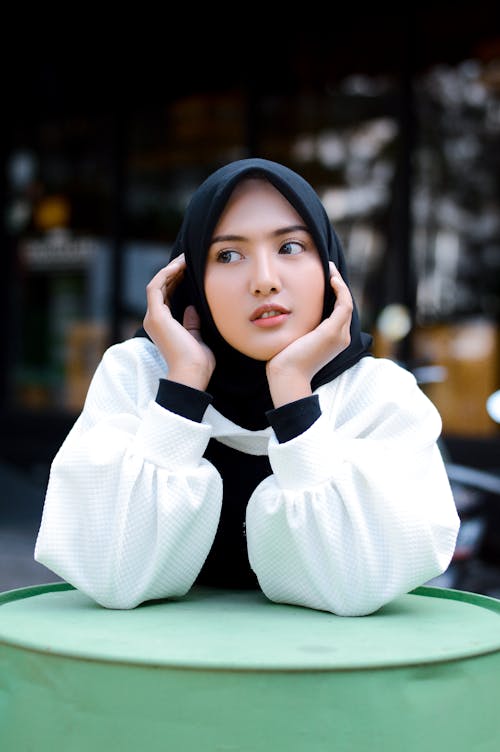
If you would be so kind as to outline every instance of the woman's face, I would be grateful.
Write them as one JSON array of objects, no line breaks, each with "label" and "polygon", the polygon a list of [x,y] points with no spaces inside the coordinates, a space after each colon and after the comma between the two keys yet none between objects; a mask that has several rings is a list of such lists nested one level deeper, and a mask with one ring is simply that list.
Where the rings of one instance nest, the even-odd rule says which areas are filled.
[{"label": "woman's face", "polygon": [[308,230],[299,214],[274,186],[264,179],[247,178],[236,186],[215,228],[208,253],[205,274],[205,293],[212,316],[220,333],[233,348],[254,359],[268,361],[289,344],[315,328],[321,322],[325,288],[325,277],[318,251]]}]

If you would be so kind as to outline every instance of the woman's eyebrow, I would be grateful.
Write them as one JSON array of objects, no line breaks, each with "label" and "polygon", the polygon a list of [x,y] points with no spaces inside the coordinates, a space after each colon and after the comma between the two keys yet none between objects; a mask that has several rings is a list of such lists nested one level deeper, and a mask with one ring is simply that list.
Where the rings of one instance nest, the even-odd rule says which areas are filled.
[{"label": "woman's eyebrow", "polygon": [[212,244],[219,242],[244,241],[248,239],[244,237],[246,236],[241,236],[233,234],[228,234],[224,235],[217,235],[212,238],[211,243]]},{"label": "woman's eyebrow", "polygon": [[[310,232],[306,225],[299,224],[296,224],[285,227],[276,229],[271,234],[274,238],[291,232],[302,231],[306,232],[310,234]],[[219,235],[212,237],[211,244],[222,242],[243,242],[249,239],[247,237],[234,234],[227,234],[223,235]]]},{"label": "woman's eyebrow", "polygon": [[273,236],[277,236],[290,233],[291,232],[302,231],[306,232],[310,234],[308,227],[302,224],[296,224],[275,230],[272,234]]}]

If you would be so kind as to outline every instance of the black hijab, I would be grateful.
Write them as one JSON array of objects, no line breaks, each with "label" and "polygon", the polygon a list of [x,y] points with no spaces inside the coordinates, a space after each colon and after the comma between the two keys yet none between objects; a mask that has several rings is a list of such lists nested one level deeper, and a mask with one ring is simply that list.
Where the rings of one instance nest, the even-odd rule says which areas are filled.
[{"label": "black hijab", "polygon": [[[194,305],[201,319],[201,335],[216,357],[216,369],[206,390],[212,395],[214,408],[237,424],[253,431],[269,425],[264,412],[273,408],[265,370],[265,362],[255,360],[242,354],[230,346],[219,333],[211,315],[204,291],[204,274],[206,258],[215,227],[236,184],[246,177],[254,176],[266,178],[292,205],[308,227],[320,255],[325,275],[324,319],[332,312],[335,299],[330,283],[329,259],[333,262],[348,285],[346,264],[342,247],[317,193],[305,179],[290,169],[278,163],[260,158],[249,158],[233,162],[216,170],[200,185],[191,198],[173,248],[171,258],[185,253],[187,273],[172,297],[171,309],[175,318],[182,322],[184,310],[190,302]],[[360,358],[368,354],[372,339],[370,335],[361,331],[358,314],[355,306],[352,317],[350,345],[315,374],[312,380],[312,390],[332,380],[356,363]]]}]

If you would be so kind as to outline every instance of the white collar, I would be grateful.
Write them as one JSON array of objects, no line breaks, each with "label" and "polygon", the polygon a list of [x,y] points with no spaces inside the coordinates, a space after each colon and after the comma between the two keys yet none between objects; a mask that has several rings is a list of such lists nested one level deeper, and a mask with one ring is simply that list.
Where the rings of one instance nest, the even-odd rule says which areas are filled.
[{"label": "white collar", "polygon": [[212,436],[223,444],[240,451],[253,455],[263,455],[267,454],[269,441],[274,432],[270,426],[263,429],[252,431],[244,428],[236,424],[225,417],[210,404],[204,414],[203,424],[210,425],[212,429]]}]

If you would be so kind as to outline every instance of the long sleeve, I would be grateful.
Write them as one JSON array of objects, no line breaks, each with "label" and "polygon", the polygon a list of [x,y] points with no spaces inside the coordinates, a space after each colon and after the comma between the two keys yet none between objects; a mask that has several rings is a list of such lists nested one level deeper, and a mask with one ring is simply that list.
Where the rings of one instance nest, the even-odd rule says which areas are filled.
[{"label": "long sleeve", "polygon": [[273,474],[259,484],[248,503],[246,524],[249,558],[264,593],[272,600],[354,616],[374,612],[384,604],[445,571],[452,557],[459,526],[459,519],[437,442],[441,429],[441,418],[412,376],[391,361],[366,359],[340,377],[332,400],[327,388],[322,396],[322,414],[306,431],[281,445],[274,436],[270,439],[269,456]]},{"label": "long sleeve", "polygon": [[155,399],[160,378],[165,375],[165,364],[152,344],[143,339],[129,341],[108,349],[94,376],[83,410],[52,463],[42,519],[35,549],[35,559],[107,608],[131,608],[146,600],[184,594],[191,587],[211,547],[219,521],[223,482],[214,467],[202,457],[211,435],[210,426],[191,420],[164,408]]}]

